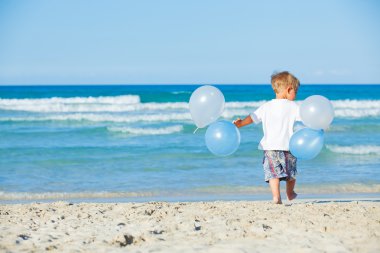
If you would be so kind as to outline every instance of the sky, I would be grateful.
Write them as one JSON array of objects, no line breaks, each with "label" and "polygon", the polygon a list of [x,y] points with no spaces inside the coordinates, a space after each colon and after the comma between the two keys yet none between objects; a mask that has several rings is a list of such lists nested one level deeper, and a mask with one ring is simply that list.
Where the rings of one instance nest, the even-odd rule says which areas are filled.
[{"label": "sky", "polygon": [[250,0],[194,0],[190,1],[172,0],[17,0],[0,0],[0,85],[35,84],[265,84],[270,82],[270,75],[277,71],[289,70],[305,84],[380,84],[380,0],[313,0],[308,1],[294,0],[283,1],[279,0],[258,1]]}]

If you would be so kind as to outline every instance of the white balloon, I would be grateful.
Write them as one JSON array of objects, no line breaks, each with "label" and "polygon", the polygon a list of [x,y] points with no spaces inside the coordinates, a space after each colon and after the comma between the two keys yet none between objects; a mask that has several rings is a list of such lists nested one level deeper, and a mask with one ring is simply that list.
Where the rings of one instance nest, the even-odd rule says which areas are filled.
[{"label": "white balloon", "polygon": [[198,128],[202,128],[217,120],[223,112],[224,108],[225,102],[224,96],[220,90],[213,86],[207,85],[198,88],[193,92],[191,96],[189,101],[189,105],[191,116],[193,120]]},{"label": "white balloon", "polygon": [[334,116],[334,110],[332,105],[330,101],[326,98],[322,96],[318,95],[314,95],[307,98],[301,103],[300,110],[300,115],[302,120],[304,124],[310,128],[317,129],[327,129],[333,120]]}]

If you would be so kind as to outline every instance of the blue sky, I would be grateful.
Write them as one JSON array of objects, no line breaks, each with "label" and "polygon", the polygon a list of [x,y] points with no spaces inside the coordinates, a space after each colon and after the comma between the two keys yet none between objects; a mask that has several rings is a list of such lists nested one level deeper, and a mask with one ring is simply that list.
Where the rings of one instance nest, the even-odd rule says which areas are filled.
[{"label": "blue sky", "polygon": [[107,1],[89,0],[0,0],[0,84],[209,84],[267,84],[273,71],[290,70],[304,83],[316,84],[380,83],[380,1],[371,0],[361,1],[341,0],[299,1],[250,1],[196,0],[188,1],[172,0]]}]

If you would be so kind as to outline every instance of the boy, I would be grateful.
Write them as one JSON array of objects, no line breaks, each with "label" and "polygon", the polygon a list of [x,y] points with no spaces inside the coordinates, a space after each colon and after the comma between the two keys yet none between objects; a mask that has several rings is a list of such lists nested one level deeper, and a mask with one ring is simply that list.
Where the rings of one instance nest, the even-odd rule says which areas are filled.
[{"label": "boy", "polygon": [[284,72],[276,73],[271,76],[271,82],[276,98],[262,105],[255,111],[242,120],[239,118],[233,122],[239,128],[255,122],[256,124],[262,122],[264,136],[260,142],[259,149],[264,150],[264,155],[263,164],[265,176],[265,180],[270,186],[272,192],[274,204],[282,204],[280,192],[280,181],[286,180],[286,192],[288,200],[296,199],[297,195],[294,191],[296,181],[295,176],[297,172],[296,165],[297,160],[289,151],[289,144],[290,138],[293,133],[293,126],[295,121],[300,121],[299,110],[298,105],[294,102],[298,88],[300,84],[298,79],[285,70]]}]

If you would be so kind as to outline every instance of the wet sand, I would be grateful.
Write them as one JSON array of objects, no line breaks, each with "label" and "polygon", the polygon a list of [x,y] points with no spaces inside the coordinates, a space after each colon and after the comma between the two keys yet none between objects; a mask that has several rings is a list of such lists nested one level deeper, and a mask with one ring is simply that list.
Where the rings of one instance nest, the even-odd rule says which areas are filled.
[{"label": "wet sand", "polygon": [[64,202],[21,204],[0,204],[0,252],[40,252],[44,251],[67,252],[279,252],[380,252],[380,202],[355,200],[345,201],[323,201],[319,200],[297,201],[278,205],[263,201],[227,201],[205,202],[169,202],[127,203],[76,203]]}]

